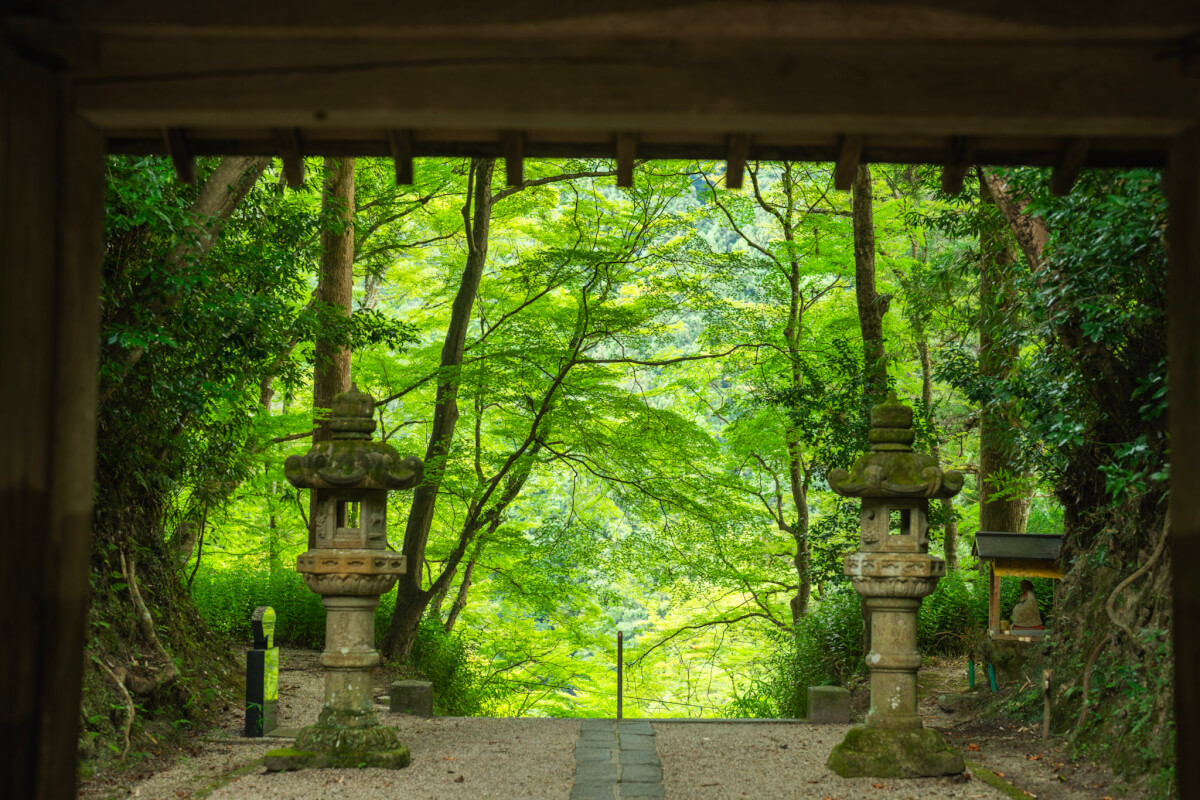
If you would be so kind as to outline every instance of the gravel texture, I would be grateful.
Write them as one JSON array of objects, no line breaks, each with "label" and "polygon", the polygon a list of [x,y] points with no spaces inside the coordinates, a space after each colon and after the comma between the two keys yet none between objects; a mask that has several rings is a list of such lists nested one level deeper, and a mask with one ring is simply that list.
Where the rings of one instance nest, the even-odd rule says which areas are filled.
[{"label": "gravel texture", "polygon": [[[725,798],[844,800],[892,800],[953,798],[988,800],[1005,796],[977,778],[913,780],[842,779],[824,767],[829,750],[844,737],[847,726],[759,721],[627,722],[627,735],[608,743],[609,772],[634,779],[638,769],[652,766],[656,752],[663,779],[600,786],[594,765],[577,772],[577,755],[600,746],[598,727],[617,729],[613,722],[585,721],[592,729],[581,734],[581,721],[557,719],[421,718],[390,714],[382,701],[386,688],[380,684],[377,707],[381,720],[396,727],[412,755],[412,766],[402,770],[318,770],[266,775],[260,759],[267,750],[292,744],[288,738],[241,739],[242,713],[230,707],[220,729],[196,740],[194,751],[146,778],[92,780],[81,789],[83,800],[131,797],[152,799],[293,800],[392,798],[535,798],[542,800],[577,798],[664,797],[668,800],[717,800]],[[1085,762],[1071,762],[1058,742],[1040,743],[1031,729],[973,717],[939,712],[934,697],[943,687],[929,686],[922,710],[928,725],[938,728],[969,759],[1045,799],[1090,800],[1113,793],[1111,774]],[[292,730],[315,722],[323,697],[323,680],[316,652],[285,651],[281,660],[279,723]],[[944,676],[947,690],[958,688],[960,664],[922,672],[926,681]],[[584,760],[595,760],[597,752],[585,752]]]},{"label": "gravel texture", "polygon": [[849,726],[794,723],[757,723],[713,722],[709,723],[656,723],[654,727],[667,800],[731,800],[735,798],[805,798],[849,800],[892,798],[899,800],[925,800],[929,798],[998,798],[1004,796],[979,781],[959,778],[914,780],[878,779],[842,779],[824,765],[829,751],[844,737]]},{"label": "gravel texture", "polygon": [[320,770],[265,774],[260,770],[237,779],[208,796],[214,800],[308,800],[370,798],[563,798],[569,797],[574,771],[574,746],[580,729],[578,720],[421,718],[403,717],[398,720],[388,714],[412,754],[412,766],[402,770]]}]

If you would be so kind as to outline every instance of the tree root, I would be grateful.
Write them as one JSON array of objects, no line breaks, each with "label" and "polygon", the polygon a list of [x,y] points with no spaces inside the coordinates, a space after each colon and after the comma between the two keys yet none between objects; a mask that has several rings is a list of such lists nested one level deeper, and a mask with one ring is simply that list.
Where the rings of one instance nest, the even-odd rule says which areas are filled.
[{"label": "tree root", "polygon": [[[1153,552],[1143,565],[1117,585],[1106,600],[1105,608],[1111,623],[1122,631],[1132,643],[1144,652],[1146,648],[1138,639],[1131,627],[1118,618],[1115,603],[1120,594],[1134,582],[1146,574],[1162,555],[1170,532],[1170,519],[1169,514],[1164,521],[1161,534]],[[1101,639],[1090,655],[1083,672],[1082,695],[1082,706],[1075,727],[1076,732],[1081,731],[1090,711],[1089,695],[1091,672],[1102,651],[1115,637],[1115,632],[1110,631],[1108,635]]]},{"label": "tree root", "polygon": [[97,657],[93,654],[92,659],[114,682],[124,699],[126,704],[127,712],[123,735],[124,741],[124,746],[118,758],[123,761],[131,746],[131,730],[135,715],[135,705],[122,677]]},{"label": "tree root", "polygon": [[159,686],[168,684],[178,679],[180,675],[174,659],[159,639],[154,621],[140,593],[136,577],[136,563],[131,555],[127,566],[124,552],[120,551],[120,557],[122,572],[126,580],[137,611],[140,625],[143,634],[159,653],[165,664],[163,670],[151,681],[148,689],[138,693],[147,694]]}]

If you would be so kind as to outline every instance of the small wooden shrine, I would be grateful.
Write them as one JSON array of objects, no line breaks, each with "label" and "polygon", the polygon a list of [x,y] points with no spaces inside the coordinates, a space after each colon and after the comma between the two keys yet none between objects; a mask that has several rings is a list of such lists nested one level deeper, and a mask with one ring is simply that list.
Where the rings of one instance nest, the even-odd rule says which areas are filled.
[{"label": "small wooden shrine", "polygon": [[987,566],[989,582],[988,636],[993,639],[1032,642],[1044,634],[1043,630],[1025,630],[1018,632],[1002,630],[1001,619],[1001,580],[1002,576],[1062,578],[1063,574],[1060,558],[1063,536],[1059,534],[1025,534],[1021,533],[978,531],[971,553]]}]

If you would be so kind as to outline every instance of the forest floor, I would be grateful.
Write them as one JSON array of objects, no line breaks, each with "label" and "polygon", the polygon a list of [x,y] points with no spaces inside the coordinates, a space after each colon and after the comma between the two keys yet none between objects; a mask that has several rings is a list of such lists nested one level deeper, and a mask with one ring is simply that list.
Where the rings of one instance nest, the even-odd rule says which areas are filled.
[{"label": "forest floor", "polygon": [[[937,696],[965,689],[965,663],[960,659],[937,659],[923,666],[920,679],[921,711],[927,726],[939,729],[968,762],[969,777],[923,781],[838,778],[824,766],[824,756],[845,733],[845,727],[753,722],[654,723],[666,798],[717,800],[724,798],[815,798],[821,800],[936,798],[1037,798],[1062,800],[1143,799],[1137,794],[1121,794],[1110,772],[1090,761],[1072,759],[1062,740],[1042,741],[1037,726],[1019,725],[996,715],[942,712]],[[242,739],[242,711],[231,704],[217,728],[195,736],[180,750],[146,757],[122,770],[103,770],[81,787],[81,800],[133,797],[169,800],[251,800],[390,797],[405,798],[568,798],[575,778],[574,746],[579,735],[579,720],[562,719],[417,718],[390,714],[379,704],[380,718],[395,726],[413,753],[413,764],[405,770],[328,770],[266,775],[261,761],[265,751],[291,743],[283,738]],[[281,658],[279,723],[285,729],[314,723],[322,701],[323,679],[315,651],[285,650]],[[865,707],[865,687],[855,692],[856,717]]]}]

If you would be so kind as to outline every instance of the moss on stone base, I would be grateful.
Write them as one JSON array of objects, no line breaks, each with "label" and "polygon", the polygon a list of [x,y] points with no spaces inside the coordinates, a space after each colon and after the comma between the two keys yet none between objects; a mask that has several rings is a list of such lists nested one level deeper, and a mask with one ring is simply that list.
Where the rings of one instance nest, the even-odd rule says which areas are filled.
[{"label": "moss on stone base", "polygon": [[409,766],[411,759],[408,749],[400,744],[396,730],[380,725],[363,728],[346,728],[334,726],[315,725],[302,729],[293,748],[282,748],[268,752],[263,759],[268,771],[286,771],[316,768],[370,768],[399,769]]},{"label": "moss on stone base", "polygon": [[827,760],[828,767],[842,777],[910,778],[917,777],[935,777],[961,773],[966,769],[962,756],[945,744],[941,736],[935,731],[928,729],[892,730],[856,726],[849,731],[843,742],[834,747]]}]

